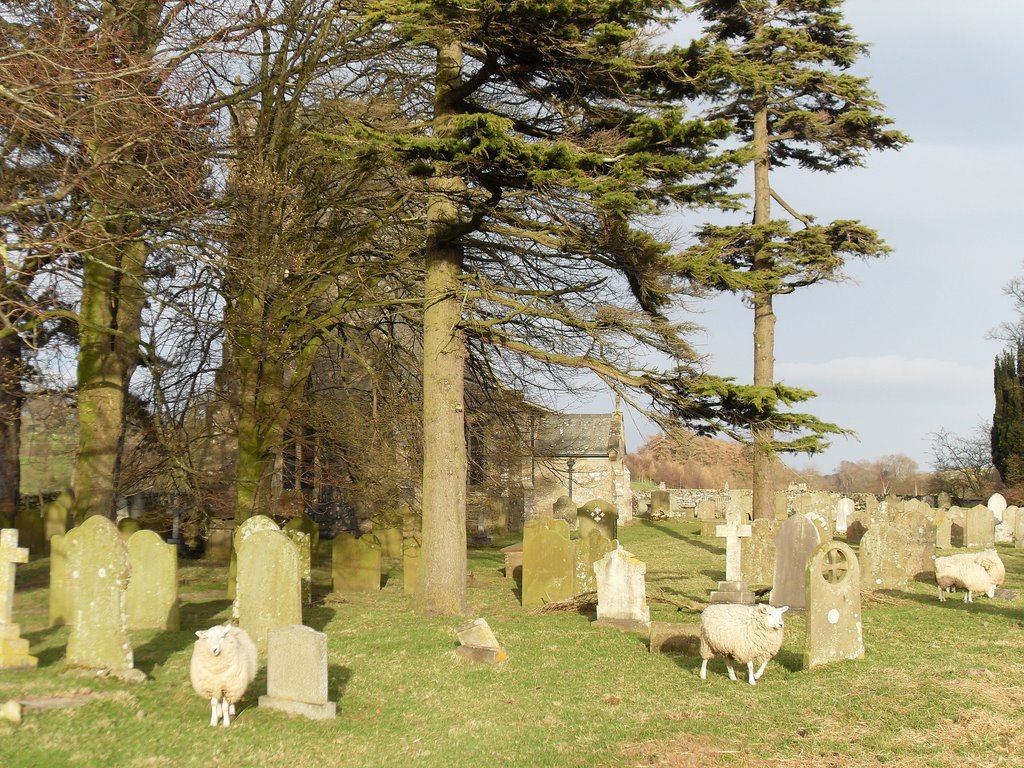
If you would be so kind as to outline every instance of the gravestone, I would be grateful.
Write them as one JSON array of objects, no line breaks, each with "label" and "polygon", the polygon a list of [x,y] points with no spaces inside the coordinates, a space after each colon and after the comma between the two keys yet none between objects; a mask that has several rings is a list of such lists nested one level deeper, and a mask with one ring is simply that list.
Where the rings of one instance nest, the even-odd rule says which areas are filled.
[{"label": "gravestone", "polygon": [[336,593],[359,592],[375,592],[380,590],[381,576],[381,552],[369,535],[358,538],[344,531],[336,536],[333,543],[332,574],[333,589]]},{"label": "gravestone", "polygon": [[986,505],[988,509],[992,512],[995,519],[998,522],[1002,520],[1002,516],[1008,505],[1007,501],[1003,495],[999,493],[994,493],[989,498]]},{"label": "gravestone", "polygon": [[390,525],[378,525],[375,521],[371,537],[379,549],[382,557],[391,558],[397,558],[402,556],[402,532],[400,526]]},{"label": "gravestone", "polygon": [[569,523],[571,529],[576,529],[578,525],[577,517],[578,513],[577,507],[574,501],[567,495],[562,495],[554,502],[553,509],[553,519],[562,519]]},{"label": "gravestone", "polygon": [[742,514],[734,510],[727,518],[727,523],[716,526],[716,536],[726,540],[726,580],[718,582],[718,588],[710,594],[711,603],[736,603],[753,604],[754,596],[742,579],[741,539],[751,537],[751,526],[739,522],[743,519]]},{"label": "gravestone", "polygon": [[487,622],[484,618],[479,618],[466,622],[454,630],[460,644],[456,651],[456,657],[470,661],[497,664],[508,660],[508,654],[501,646]]},{"label": "gravestone", "polygon": [[787,492],[776,492],[774,499],[774,506],[775,520],[780,521],[785,521],[789,516],[789,500]]},{"label": "gravestone", "polygon": [[204,541],[203,560],[213,562],[231,562],[233,558],[232,550],[233,530],[233,521],[213,520]]},{"label": "gravestone", "polygon": [[297,530],[309,535],[310,561],[312,566],[318,565],[318,558],[320,534],[319,526],[309,516],[303,509],[300,513],[288,520],[282,527],[285,530]]},{"label": "gravestone", "polygon": [[40,555],[45,553],[46,543],[44,520],[39,511],[23,508],[17,513],[17,529],[19,533],[19,540],[21,547],[27,549],[31,555]]},{"label": "gravestone", "polygon": [[947,511],[951,524],[951,546],[958,547],[964,546],[964,538],[966,519],[966,510],[956,506],[952,506]]},{"label": "gravestone", "polygon": [[720,511],[719,504],[717,499],[710,498],[700,501],[696,506],[696,515],[701,524],[701,532],[700,534],[702,538],[711,538],[715,537],[715,530],[718,525],[725,522],[724,516]]},{"label": "gravestone", "polygon": [[16,669],[37,667],[39,658],[29,655],[29,641],[20,637],[20,626],[13,622],[13,610],[16,570],[16,564],[28,562],[29,552],[27,548],[18,546],[18,529],[1,529],[0,534],[0,669]]},{"label": "gravestone", "polygon": [[131,569],[131,579],[127,587],[126,598],[127,625],[129,629],[155,629],[178,631],[180,627],[177,570],[177,549],[175,545],[166,543],[154,531],[140,530],[127,539],[127,547]]},{"label": "gravestone", "polygon": [[952,547],[952,520],[948,508],[940,508],[936,512],[935,519],[936,535],[935,546],[938,550]]},{"label": "gravestone", "polygon": [[855,512],[855,503],[851,498],[844,497],[839,500],[836,506],[835,527],[836,533],[845,534],[847,531],[848,524]]},{"label": "gravestone", "polygon": [[1017,506],[1008,506],[1002,511],[1001,518],[997,523],[994,531],[995,543],[1013,543],[1016,526],[1016,521],[1018,510]]},{"label": "gravestone", "polygon": [[259,697],[258,707],[278,710],[318,720],[336,718],[336,703],[329,701],[327,635],[302,624],[271,628],[268,633],[267,654],[267,694]]},{"label": "gravestone", "polygon": [[844,543],[829,541],[818,546],[808,559],[806,577],[806,638],[803,662],[804,669],[812,669],[835,661],[863,658],[864,650],[860,603],[861,584],[858,561],[852,549]]},{"label": "gravestone", "polygon": [[1016,517],[1014,539],[1014,547],[1017,549],[1024,549],[1024,514],[1018,514]]},{"label": "gravestone", "polygon": [[617,540],[618,533],[617,529],[618,513],[614,505],[601,499],[593,499],[577,509],[577,526],[580,539],[585,538],[591,529],[595,528],[601,531],[608,540]]},{"label": "gravestone", "polygon": [[412,536],[403,539],[403,590],[405,594],[411,595],[415,593],[420,581],[422,570],[421,548],[419,540]]},{"label": "gravestone", "polygon": [[515,579],[521,581],[522,577],[523,547],[522,542],[518,542],[502,548],[502,552],[504,556],[504,577],[510,579]]},{"label": "gravestone", "polygon": [[645,582],[646,564],[618,545],[595,565],[598,599],[596,624],[631,630],[648,630],[650,625],[650,612],[646,601]]},{"label": "gravestone", "polygon": [[934,562],[936,546],[937,526],[927,515],[910,507],[897,522],[898,535],[902,537],[906,552],[909,579],[934,580]]},{"label": "gravestone", "polygon": [[945,508],[947,509],[952,506],[952,497],[947,491],[941,491],[937,494],[936,505],[939,508]]},{"label": "gravestone", "polygon": [[237,587],[233,610],[238,620],[238,625],[250,635],[258,650],[266,651],[269,631],[274,628],[302,623],[301,556],[298,546],[281,530],[257,530],[242,539],[237,553],[238,563]]},{"label": "gravestone", "polygon": [[578,595],[595,591],[597,587],[594,569],[594,564],[608,553],[616,548],[616,542],[607,538],[601,530],[595,528],[590,530],[585,537],[575,542],[574,589],[574,594]]},{"label": "gravestone", "polygon": [[522,606],[527,607],[572,598],[574,591],[574,545],[570,540],[568,523],[563,520],[534,519],[524,525],[522,576]]},{"label": "gravestone", "polygon": [[67,646],[67,662],[74,666],[105,669],[117,672],[133,669],[133,653],[127,630],[126,592],[130,577],[130,563],[126,544],[115,525],[105,517],[94,515],[85,520],[68,543],[68,568],[72,594],[72,627]]},{"label": "gravestone", "polygon": [[776,555],[776,539],[781,522],[773,520],[756,520],[751,523],[751,536],[741,540],[742,552],[742,581],[749,585],[769,585],[773,584]]},{"label": "gravestone", "polygon": [[312,586],[311,543],[309,534],[296,528],[281,528],[282,532],[295,544],[298,549],[300,557],[300,572],[302,601],[305,606],[311,604],[312,598],[311,592]]},{"label": "gravestone", "polygon": [[995,519],[993,513],[987,506],[977,505],[966,512],[963,546],[970,548],[975,547],[990,547],[994,545],[995,531]]},{"label": "gravestone", "polygon": [[666,490],[654,490],[651,495],[651,501],[649,511],[649,518],[652,520],[661,520],[670,517],[671,513],[671,494]]},{"label": "gravestone", "polygon": [[786,606],[795,609],[804,609],[806,599],[805,592],[806,564],[812,552],[821,544],[822,538],[820,528],[804,514],[794,514],[780,526],[776,539],[776,555],[773,586],[770,596],[770,604],[777,607]]},{"label": "gravestone", "polygon": [[74,504],[74,495],[72,491],[66,489],[59,494],[55,500],[45,505],[43,509],[44,533],[47,542],[55,535],[64,535],[73,525],[71,516]]},{"label": "gravestone", "polygon": [[56,534],[50,538],[49,603],[49,623],[51,627],[70,624],[72,619],[71,606],[71,586],[68,568],[67,551],[67,543],[74,528],[66,535]]},{"label": "gravestone", "polygon": [[861,588],[867,591],[893,589],[899,589],[905,587],[912,577],[917,560],[910,550],[908,542],[908,527],[898,520],[893,521],[881,516],[865,535],[860,546],[860,554]]},{"label": "gravestone", "polygon": [[131,536],[142,529],[142,527],[138,520],[128,517],[124,517],[117,521],[117,527],[123,538],[127,541],[131,538]]},{"label": "gravestone", "polygon": [[230,558],[227,595],[229,599],[234,599],[236,594],[237,554],[242,545],[249,537],[258,532],[265,531],[280,531],[279,527],[271,518],[264,515],[255,515],[246,519],[234,530]]}]

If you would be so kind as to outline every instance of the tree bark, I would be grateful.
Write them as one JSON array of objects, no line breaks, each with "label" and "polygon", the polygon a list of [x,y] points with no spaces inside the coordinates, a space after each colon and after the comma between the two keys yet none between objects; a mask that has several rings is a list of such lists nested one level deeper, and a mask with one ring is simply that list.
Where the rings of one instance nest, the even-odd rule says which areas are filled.
[{"label": "tree bark", "polygon": [[24,397],[22,382],[21,339],[15,332],[0,338],[0,527],[12,527],[15,523],[20,497],[20,440],[21,410]]},{"label": "tree bark", "polygon": [[[772,477],[774,429],[769,425],[762,422],[751,427],[753,441],[752,474],[752,510],[754,519],[774,519],[774,490]],[[767,291],[756,291],[752,298],[754,313],[754,343],[753,382],[756,387],[772,387],[774,382],[775,315],[773,309],[773,295]],[[753,132],[754,170],[754,226],[767,224],[771,218],[770,168],[767,107],[755,110]],[[753,263],[754,272],[771,269],[773,265],[770,255],[757,243]]]},{"label": "tree bark", "polygon": [[[465,339],[461,331],[460,276],[462,272],[462,251],[449,232],[459,219],[458,199],[464,187],[461,179],[446,175],[446,169],[440,163],[430,185],[428,208],[428,239],[425,258],[424,350],[423,373],[423,457],[422,574],[417,600],[418,609],[428,614],[459,615],[466,611],[466,503],[467,457],[464,424]],[[455,113],[451,95],[461,80],[462,44],[452,41],[438,50],[435,100],[434,135],[444,136]]]}]

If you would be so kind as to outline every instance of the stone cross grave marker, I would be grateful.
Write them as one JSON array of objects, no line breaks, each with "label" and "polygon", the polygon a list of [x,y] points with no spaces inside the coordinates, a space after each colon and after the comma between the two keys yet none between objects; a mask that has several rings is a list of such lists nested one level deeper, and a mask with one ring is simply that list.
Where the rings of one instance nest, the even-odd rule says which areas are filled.
[{"label": "stone cross grave marker", "polygon": [[742,581],[741,555],[741,538],[749,538],[752,534],[752,527],[748,524],[740,524],[740,516],[733,516],[723,525],[716,525],[716,536],[726,540],[726,581]]},{"label": "stone cross grave marker", "polygon": [[827,541],[816,547],[807,563],[806,579],[807,633],[803,663],[805,670],[839,660],[862,658],[864,654],[863,636],[860,609],[860,584],[859,565],[852,549],[842,542]]},{"label": "stone cross grave marker", "polygon": [[18,547],[18,529],[3,529],[0,533],[0,669],[36,667],[38,659],[28,654],[29,644],[28,640],[20,638],[20,627],[12,622],[16,564],[28,562],[29,550],[24,547]]}]

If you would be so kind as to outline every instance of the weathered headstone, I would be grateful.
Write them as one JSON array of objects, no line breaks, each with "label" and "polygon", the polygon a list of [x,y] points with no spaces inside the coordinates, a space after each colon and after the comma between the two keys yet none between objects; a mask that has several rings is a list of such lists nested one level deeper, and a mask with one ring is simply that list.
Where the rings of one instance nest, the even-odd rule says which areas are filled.
[{"label": "weathered headstone", "polygon": [[601,531],[607,539],[612,540],[617,538],[618,513],[614,505],[601,499],[594,499],[579,507],[577,513],[577,523],[580,539],[586,537],[590,530],[595,528]]},{"label": "weathered headstone", "polygon": [[616,548],[616,542],[607,538],[601,530],[595,528],[590,530],[586,536],[575,542],[575,551],[574,594],[582,594],[595,591],[597,587],[594,569],[594,564],[608,553]]},{"label": "weathered headstone", "polygon": [[479,618],[466,622],[454,630],[461,645],[456,649],[456,655],[460,658],[471,661],[494,664],[507,661],[509,655],[501,646],[485,619]]},{"label": "weathered headstone", "polygon": [[254,531],[242,540],[237,551],[238,563],[237,589],[233,612],[237,616],[239,626],[249,634],[259,651],[266,650],[269,631],[274,628],[302,623],[301,558],[298,546],[281,530],[268,530]]},{"label": "weathered headstone", "polygon": [[939,508],[943,508],[947,509],[952,506],[952,497],[947,491],[941,491],[937,494],[936,505]]},{"label": "weathered headstone", "polygon": [[860,555],[861,587],[865,591],[893,589],[899,589],[907,585],[912,577],[917,560],[911,552],[908,542],[908,527],[899,520],[891,520],[886,516],[884,508],[880,508],[879,517],[862,539],[859,551]]},{"label": "weathered headstone", "polygon": [[805,605],[805,590],[806,564],[812,552],[822,541],[821,529],[804,514],[794,514],[780,526],[776,539],[776,556],[773,586],[770,596],[770,604],[777,607],[786,606],[796,609],[803,609]]},{"label": "weathered headstone", "polygon": [[712,603],[737,603],[754,604],[754,594],[748,590],[742,579],[741,539],[751,537],[751,525],[740,524],[743,515],[733,509],[725,524],[716,526],[716,536],[726,540],[726,580],[718,582],[718,590],[712,591],[710,599]]},{"label": "weathered headstone", "polygon": [[229,521],[214,520],[211,524],[204,541],[203,560],[214,562],[231,562],[233,558],[233,550],[232,543],[234,535],[233,523]]},{"label": "weathered headstone", "polygon": [[313,566],[317,565],[318,561],[319,542],[320,532],[318,524],[310,518],[304,509],[300,513],[285,522],[282,528],[285,530],[298,530],[307,534],[310,538],[310,561]]},{"label": "weathered headstone", "polygon": [[646,630],[650,624],[650,612],[646,600],[645,582],[646,564],[636,558],[618,544],[615,549],[595,564],[598,597],[597,624],[625,629]]},{"label": "weathered headstone", "polygon": [[899,533],[906,547],[908,570],[909,579],[933,580],[934,576],[934,563],[937,533],[936,523],[917,508],[910,507],[898,521],[896,521]]},{"label": "weathered headstone", "polygon": [[131,569],[131,579],[127,588],[126,599],[127,624],[129,629],[155,628],[164,630],[177,631],[180,626],[177,572],[177,549],[175,545],[166,543],[154,531],[140,530],[127,539],[127,547]]},{"label": "weathered headstone", "polygon": [[666,490],[654,490],[651,495],[651,501],[649,511],[649,516],[651,520],[659,520],[667,518],[671,515],[671,494]]},{"label": "weathered headstone", "polygon": [[300,572],[302,601],[304,605],[309,605],[312,600],[312,580],[311,547],[310,535],[296,528],[282,528],[282,532],[295,544],[298,549],[300,557]]},{"label": "weathered headstone", "polygon": [[780,521],[785,521],[789,516],[789,500],[787,492],[776,492],[774,499],[774,504],[775,520]]},{"label": "weathered headstone", "polygon": [[964,527],[964,536],[963,547],[992,547],[995,540],[995,519],[993,513],[986,505],[977,505],[967,511]]},{"label": "weathered headstone", "polygon": [[374,592],[380,590],[381,574],[381,551],[369,536],[357,538],[348,533],[343,532],[336,536],[333,543],[332,573],[333,589],[335,593],[358,592]]},{"label": "weathered headstone", "polygon": [[264,515],[255,515],[246,519],[234,530],[229,569],[227,595],[229,599],[234,599],[236,595],[237,557],[238,552],[244,542],[252,535],[261,531],[280,531],[279,526],[271,518]]},{"label": "weathered headstone", "polygon": [[522,606],[527,607],[572,598],[574,591],[574,546],[569,537],[569,525],[563,520],[536,519],[527,522],[524,526],[522,578]]},{"label": "weathered headstone", "polygon": [[50,538],[49,607],[49,626],[67,625],[72,621],[71,602],[71,586],[68,568],[67,551],[67,542],[73,532],[69,531],[67,535],[56,534]]},{"label": "weathered headstone", "polygon": [[18,546],[18,529],[1,529],[0,534],[0,669],[32,668],[38,665],[38,658],[29,654],[29,641],[20,637],[20,625],[13,623],[13,610],[16,563],[28,563],[29,552],[27,548]]},{"label": "weathered headstone", "polygon": [[522,580],[523,546],[522,542],[518,542],[502,548],[504,559],[504,574],[505,578]]},{"label": "weathered headstone", "polygon": [[951,524],[951,546],[960,547],[964,546],[966,518],[966,510],[957,506],[953,506],[947,509]]},{"label": "weathered headstone", "polygon": [[855,512],[855,502],[851,499],[847,497],[843,497],[838,502],[836,508],[835,529],[836,533],[846,534],[849,521]]},{"label": "weathered headstone", "polygon": [[327,635],[301,624],[271,628],[268,632],[267,655],[267,694],[259,697],[258,707],[279,710],[313,719],[330,719],[336,717],[336,703],[329,701]]},{"label": "weathered headstone", "polygon": [[808,561],[806,575],[806,641],[803,662],[804,669],[811,669],[835,661],[860,658],[864,656],[863,634],[861,621],[859,564],[853,550],[845,543],[829,541],[817,546]]},{"label": "weathered headstone", "polygon": [[570,527],[574,529],[579,525],[577,519],[578,511],[577,506],[568,495],[562,495],[554,502],[553,509],[553,519],[562,519],[569,523]]},{"label": "weathered headstone", "polygon": [[124,517],[117,521],[117,527],[123,538],[127,541],[129,540],[131,536],[142,529],[142,527],[139,521],[129,517]]},{"label": "weathered headstone", "polygon": [[19,533],[20,546],[26,549],[33,555],[39,555],[44,553],[46,543],[44,519],[38,510],[23,508],[17,513],[17,529]]},{"label": "weathered headstone", "polygon": [[993,515],[997,522],[1002,520],[1002,515],[1008,506],[1007,501],[1003,495],[999,493],[994,493],[989,498],[986,505]]},{"label": "weathered headstone", "polygon": [[936,512],[935,519],[936,535],[935,546],[938,550],[952,547],[952,519],[947,508],[940,508]]},{"label": "weathered headstone", "polygon": [[96,515],[85,520],[68,543],[68,567],[72,593],[72,627],[67,646],[67,660],[70,665],[124,672],[133,668],[133,653],[127,630],[126,592],[130,577],[130,563],[126,545],[115,525],[106,518]]},{"label": "weathered headstone", "polygon": [[774,577],[776,554],[776,539],[781,522],[773,520],[756,520],[751,523],[751,537],[741,540],[742,550],[742,581],[750,585],[772,585]]},{"label": "weathered headstone", "polygon": [[1018,514],[1016,517],[1014,539],[1014,547],[1017,549],[1024,549],[1024,514]]},{"label": "weathered headstone", "polygon": [[44,534],[47,541],[56,535],[64,535],[73,525],[71,517],[74,504],[74,493],[70,490],[63,490],[55,500],[45,505],[43,509],[44,527]]},{"label": "weathered headstone", "polygon": [[1007,506],[1002,513],[1000,521],[996,523],[995,532],[995,543],[1012,543],[1014,540],[1014,534],[1016,527],[1016,521],[1018,514],[1018,508],[1015,506]]},{"label": "weathered headstone", "polygon": [[422,570],[421,548],[419,540],[415,537],[409,536],[403,540],[403,592],[410,595],[415,593],[420,581]]}]

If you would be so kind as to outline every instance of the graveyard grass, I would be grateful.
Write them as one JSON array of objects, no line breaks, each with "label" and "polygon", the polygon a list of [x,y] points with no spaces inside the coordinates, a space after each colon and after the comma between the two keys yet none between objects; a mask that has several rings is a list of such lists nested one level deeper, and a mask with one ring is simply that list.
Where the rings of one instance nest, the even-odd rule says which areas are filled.
[{"label": "graveyard grass", "polygon": [[[503,578],[500,545],[470,551],[472,616],[485,616],[511,658],[497,668],[460,661],[454,656],[456,620],[416,616],[402,590],[400,560],[384,561],[388,580],[379,594],[329,597],[329,541],[323,542],[314,606],[306,609],[305,623],[329,635],[330,691],[340,713],[335,721],[307,721],[255,706],[267,679],[263,670],[239,707],[238,719],[228,729],[208,727],[209,705],[190,689],[187,670],[195,630],[225,620],[231,612],[224,594],[226,567],[181,561],[182,632],[132,632],[136,665],[150,677],[144,684],[127,684],[68,667],[63,660],[68,628],[46,628],[48,561],[43,557],[18,567],[15,615],[40,662],[37,670],[0,672],[0,699],[57,696],[91,698],[81,706],[27,710],[20,725],[0,720],[0,767],[13,768],[48,766],[429,766],[877,766],[1019,766],[1024,752],[1024,645],[1020,596],[1008,602],[981,597],[966,607],[959,593],[940,605],[933,584],[917,583],[862,606],[867,658],[803,672],[804,617],[788,613],[785,645],[756,687],[729,681],[722,660],[711,662],[707,681],[699,680],[699,659],[678,655],[651,655],[640,635],[589,627],[592,616],[576,611],[545,613],[520,608],[512,581]],[[622,545],[647,562],[647,586],[653,621],[697,622],[698,614],[670,603],[697,607],[724,574],[724,551],[719,541],[701,541],[696,522],[636,523],[621,530]],[[1024,592],[1024,553],[1000,545],[1008,573],[1006,588]]]}]

